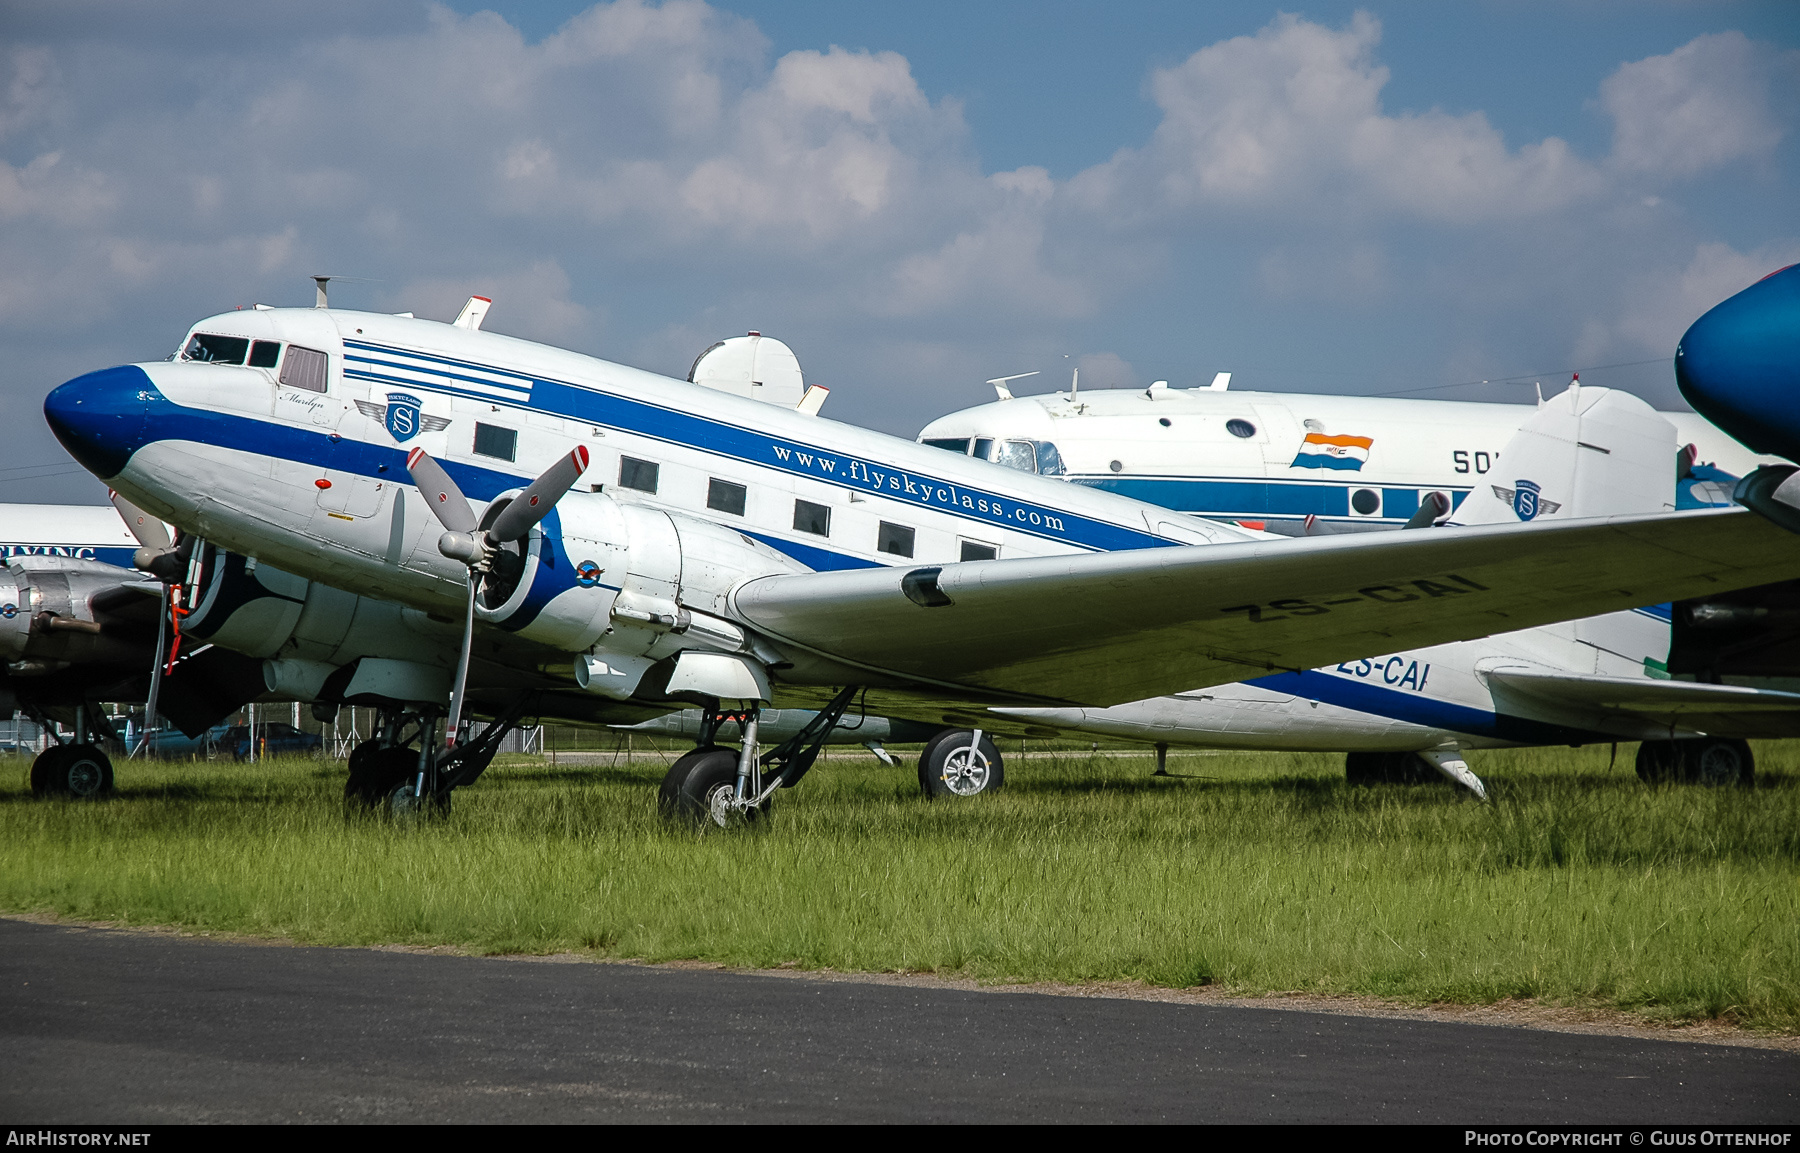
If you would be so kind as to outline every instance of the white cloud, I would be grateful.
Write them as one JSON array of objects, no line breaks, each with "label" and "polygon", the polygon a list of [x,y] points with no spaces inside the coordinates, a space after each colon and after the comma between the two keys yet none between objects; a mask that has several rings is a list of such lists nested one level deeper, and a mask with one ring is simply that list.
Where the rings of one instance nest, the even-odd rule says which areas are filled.
[{"label": "white cloud", "polygon": [[1624,64],[1603,82],[1599,101],[1616,125],[1611,163],[1623,171],[1671,176],[1686,176],[1735,161],[1765,156],[1779,143],[1783,132],[1770,106],[1771,81],[1776,68],[1800,69],[1800,53],[1776,53],[1736,31],[1701,36],[1670,53]]},{"label": "white cloud", "polygon": [[1381,25],[1367,13],[1358,13],[1347,28],[1338,31],[1286,14],[1254,36],[1234,38],[1200,50],[1179,65],[1154,72],[1149,87],[1164,116],[1147,147],[1128,151],[1077,179],[1080,195],[1091,204],[1131,205],[1140,215],[1225,208],[1266,215],[1328,204],[1335,213],[1393,213],[1461,223],[1547,213],[1592,196],[1600,189],[1597,173],[1555,136],[1513,151],[1480,112],[1455,117],[1438,111],[1394,116],[1383,113],[1380,97],[1390,72],[1372,61]]}]

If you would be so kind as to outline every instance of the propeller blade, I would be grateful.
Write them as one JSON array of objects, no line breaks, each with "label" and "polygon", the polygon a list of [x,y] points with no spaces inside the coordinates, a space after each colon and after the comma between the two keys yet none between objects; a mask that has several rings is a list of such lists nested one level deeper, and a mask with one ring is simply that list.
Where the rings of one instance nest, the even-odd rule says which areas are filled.
[{"label": "propeller blade", "polygon": [[506,506],[487,533],[490,541],[499,542],[519,539],[547,515],[585,470],[589,462],[589,454],[585,445],[578,445],[573,451],[555,463]]},{"label": "propeller blade", "polygon": [[478,523],[466,499],[440,463],[422,449],[415,448],[408,454],[406,467],[434,515],[447,530],[456,533],[471,533],[478,527]]},{"label": "propeller blade", "polygon": [[168,550],[172,542],[163,523],[134,505],[116,492],[109,490],[109,499],[123,519],[128,529],[142,547],[158,553]]},{"label": "propeller blade", "polygon": [[450,704],[446,733],[446,748],[454,748],[458,740],[458,734],[464,708],[464,699],[471,652],[476,603],[476,592],[481,579],[471,570],[468,585],[468,595],[463,636]]}]

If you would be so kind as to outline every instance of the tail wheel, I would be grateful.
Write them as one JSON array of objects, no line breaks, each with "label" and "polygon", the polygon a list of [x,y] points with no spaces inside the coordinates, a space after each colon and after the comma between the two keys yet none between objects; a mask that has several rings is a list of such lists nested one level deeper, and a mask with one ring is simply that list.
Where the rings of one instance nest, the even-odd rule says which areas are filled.
[{"label": "tail wheel", "polygon": [[741,810],[735,805],[739,752],[730,748],[704,747],[682,757],[670,771],[659,794],[664,815],[704,827],[730,828],[741,823],[760,823],[770,818],[771,802],[766,800],[759,806]]},{"label": "tail wheel", "polygon": [[985,733],[977,743],[972,730],[951,730],[935,736],[922,751],[919,764],[919,779],[922,790],[928,799],[947,796],[970,797],[1002,788],[1004,784],[1004,763],[997,748]]},{"label": "tail wheel", "polygon": [[68,745],[48,749],[34,761],[31,772],[32,789],[35,796],[66,796],[78,798],[94,798],[108,795],[114,787],[114,770],[109,758],[94,745]]}]

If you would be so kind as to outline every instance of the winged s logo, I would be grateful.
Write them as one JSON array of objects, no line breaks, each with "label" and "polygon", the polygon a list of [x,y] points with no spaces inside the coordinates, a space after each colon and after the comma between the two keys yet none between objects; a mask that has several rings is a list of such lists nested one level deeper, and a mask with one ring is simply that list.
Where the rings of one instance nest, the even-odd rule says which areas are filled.
[{"label": "winged s logo", "polygon": [[1521,521],[1530,521],[1540,514],[1552,514],[1562,507],[1561,503],[1544,499],[1541,495],[1541,486],[1530,480],[1521,479],[1515,482],[1517,488],[1507,488],[1496,485],[1490,486],[1496,497],[1509,505]]},{"label": "winged s logo", "polygon": [[392,392],[387,394],[388,403],[385,409],[377,403],[361,400],[355,401],[357,408],[372,420],[381,420],[389,433],[398,442],[404,443],[420,433],[438,431],[452,423],[449,418],[429,415],[422,412],[423,400],[411,394]]}]

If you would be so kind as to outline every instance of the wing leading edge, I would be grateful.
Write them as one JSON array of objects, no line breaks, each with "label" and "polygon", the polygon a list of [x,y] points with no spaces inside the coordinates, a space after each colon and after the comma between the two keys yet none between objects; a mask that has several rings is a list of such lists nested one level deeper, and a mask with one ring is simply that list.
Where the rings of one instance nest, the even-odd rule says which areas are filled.
[{"label": "wing leading edge", "polygon": [[748,580],[732,596],[737,616],[776,641],[921,688],[948,689],[972,701],[1110,705],[1285,670],[1313,668],[1378,652],[1444,643],[1790,578],[1800,565],[1800,538],[1743,509],[1718,510],[1128,551],[1053,557],[771,576]]}]

